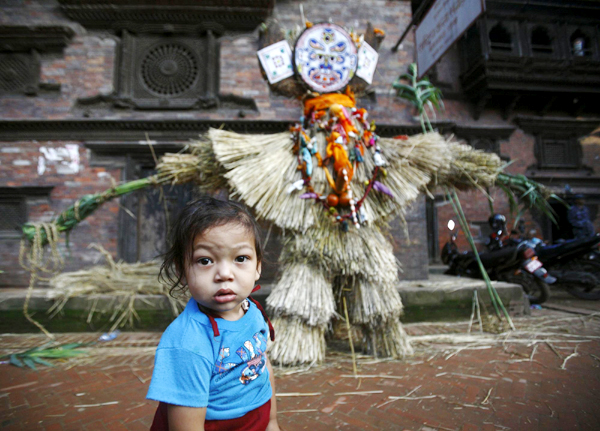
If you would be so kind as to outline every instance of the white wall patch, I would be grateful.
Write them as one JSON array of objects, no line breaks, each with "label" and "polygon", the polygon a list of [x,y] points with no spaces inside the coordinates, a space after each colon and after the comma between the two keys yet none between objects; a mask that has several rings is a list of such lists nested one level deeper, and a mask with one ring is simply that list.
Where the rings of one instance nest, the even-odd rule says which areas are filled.
[{"label": "white wall patch", "polygon": [[38,174],[43,175],[50,166],[54,166],[58,174],[69,175],[75,174],[79,172],[80,164],[79,149],[78,145],[72,144],[68,144],[63,147],[54,148],[50,147],[41,147],[40,150],[41,155],[38,159]]}]

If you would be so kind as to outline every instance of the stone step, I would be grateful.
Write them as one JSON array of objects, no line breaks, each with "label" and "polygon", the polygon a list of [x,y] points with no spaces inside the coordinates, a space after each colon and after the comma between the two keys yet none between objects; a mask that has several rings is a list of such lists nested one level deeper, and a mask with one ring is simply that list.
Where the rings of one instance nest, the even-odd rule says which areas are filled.
[{"label": "stone step", "polygon": [[[488,291],[483,281],[479,280],[449,276],[433,273],[427,280],[401,281],[398,287],[404,306],[403,322],[450,321],[470,318],[475,290],[488,309],[493,312]],[[107,331],[112,325],[110,318],[121,306],[122,299],[113,295],[92,295],[70,299],[59,314],[52,318],[47,314],[54,302],[46,298],[47,289],[33,289],[28,308],[31,315],[51,332]],[[163,331],[174,318],[170,303],[166,297],[158,295],[147,295],[136,299],[133,306],[138,316],[134,322],[133,330]],[[27,289],[0,289],[0,333],[16,333],[37,332],[37,328],[24,317],[23,310]],[[500,282],[493,282],[500,297],[512,316],[524,315],[529,313],[529,302],[524,298],[522,288],[518,285]],[[265,307],[266,299],[271,290],[271,285],[266,285],[252,295]],[[94,307],[94,314],[90,318],[90,311]]]},{"label": "stone step", "polygon": [[428,267],[428,273],[431,274],[444,274],[444,272],[448,269],[448,265],[438,264],[430,264]]}]

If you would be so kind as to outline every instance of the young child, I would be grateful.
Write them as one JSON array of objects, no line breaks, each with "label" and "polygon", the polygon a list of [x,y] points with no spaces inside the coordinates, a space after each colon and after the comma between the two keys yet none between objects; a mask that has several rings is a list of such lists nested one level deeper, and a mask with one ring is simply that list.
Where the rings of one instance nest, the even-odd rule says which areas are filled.
[{"label": "young child", "polygon": [[171,246],[161,267],[160,277],[172,285],[171,294],[175,289],[188,290],[192,296],[181,315],[171,323],[163,335],[156,352],[154,370],[147,398],[160,402],[150,431],[167,430],[261,430],[278,431],[273,371],[266,355],[267,337],[274,337],[272,327],[261,306],[249,297],[261,272],[262,251],[257,223],[245,207],[238,203],[204,196],[188,204],[183,210],[173,228]]}]

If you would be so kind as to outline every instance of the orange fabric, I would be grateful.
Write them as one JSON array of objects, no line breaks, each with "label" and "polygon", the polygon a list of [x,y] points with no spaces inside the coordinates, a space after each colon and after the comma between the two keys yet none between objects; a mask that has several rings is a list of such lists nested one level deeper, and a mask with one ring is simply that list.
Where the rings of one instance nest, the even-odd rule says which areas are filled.
[{"label": "orange fabric", "polygon": [[347,94],[331,93],[324,94],[320,96],[306,100],[304,103],[304,114],[307,115],[312,111],[319,111],[328,109],[332,104],[338,104],[350,108],[355,107],[355,102],[354,95],[350,90]]},{"label": "orange fabric", "polygon": [[320,110],[322,111],[316,111],[314,116],[316,120],[318,120],[325,116],[326,112],[325,110]]},{"label": "orange fabric", "polygon": [[333,145],[335,141],[340,135],[338,132],[332,132],[326,139],[328,143],[326,150],[326,158],[331,158],[333,155]]},{"label": "orange fabric", "polygon": [[331,175],[327,167],[323,167],[326,177],[329,184],[333,191],[337,193],[335,182],[331,176]]},{"label": "orange fabric", "polygon": [[353,105],[354,107],[356,103],[355,96],[350,86],[347,86],[346,88],[345,95],[349,97],[352,101],[355,104]]},{"label": "orange fabric", "polygon": [[358,116],[364,121],[365,117],[367,113],[366,109],[362,108],[361,108],[357,110],[357,111]]},{"label": "orange fabric", "polygon": [[353,178],[353,169],[352,165],[349,160],[346,151],[341,144],[334,143],[333,153],[334,155],[334,172],[340,172],[344,167],[347,171],[347,175],[349,181]]},{"label": "orange fabric", "polygon": [[363,142],[368,145],[372,134],[370,131],[366,130],[364,130],[363,135]]},{"label": "orange fabric", "polygon": [[338,122],[342,125],[347,135],[351,132],[353,132],[358,135],[358,131],[353,125],[351,120],[347,118],[344,114],[343,107],[339,104],[332,104],[329,109],[334,116],[338,118]]},{"label": "orange fabric", "polygon": [[[327,158],[334,158],[334,173],[340,173],[342,168],[347,170],[348,182],[353,178],[353,167],[349,160],[347,152],[341,144],[334,142],[341,135],[336,132],[332,132],[330,136],[327,138],[328,144],[326,150],[326,154]],[[344,191],[344,187],[337,187],[330,174],[326,166],[324,167],[328,182],[333,190],[338,194]]]},{"label": "orange fabric", "polygon": [[319,152],[316,152],[315,155],[316,159],[317,157],[318,165],[319,167],[323,167],[323,160]]},{"label": "orange fabric", "polygon": [[[332,108],[332,114],[338,117],[339,122],[347,133],[351,131],[358,134],[357,130],[353,125],[350,119],[345,116],[340,106],[351,108],[355,107],[355,97],[349,85],[346,89],[345,94],[333,93],[324,94],[314,98],[304,101],[304,114],[307,115],[311,112],[315,111],[315,118],[320,120],[325,114],[325,110]],[[332,132],[327,138],[326,158],[334,158],[334,164],[333,168],[338,177],[344,168],[347,172],[348,182],[341,181],[340,187],[337,187],[327,167],[323,165],[323,161],[317,152],[318,165],[323,167],[329,184],[336,194],[340,194],[346,190],[349,183],[352,180],[354,171],[353,166],[348,157],[348,153],[342,145],[334,142],[341,135],[337,132]],[[361,153],[364,154],[364,149],[360,147]],[[342,105],[335,107],[333,105]]]}]

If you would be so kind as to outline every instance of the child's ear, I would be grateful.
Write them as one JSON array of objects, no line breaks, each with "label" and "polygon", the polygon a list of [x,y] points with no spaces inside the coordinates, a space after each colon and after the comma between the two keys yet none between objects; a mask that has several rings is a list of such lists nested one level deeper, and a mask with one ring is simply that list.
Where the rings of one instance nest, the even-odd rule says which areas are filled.
[{"label": "child's ear", "polygon": [[261,262],[259,262],[257,266],[256,272],[255,281],[258,281],[260,278],[262,269],[261,264]]}]

